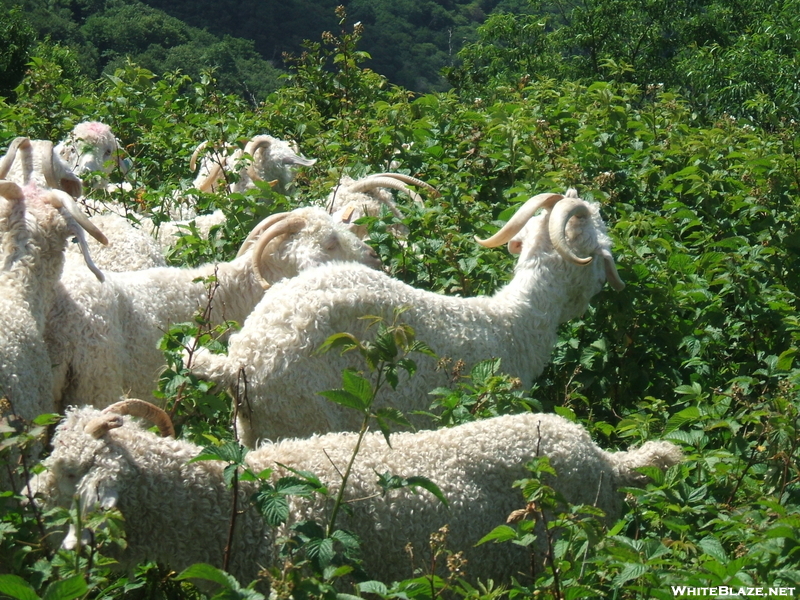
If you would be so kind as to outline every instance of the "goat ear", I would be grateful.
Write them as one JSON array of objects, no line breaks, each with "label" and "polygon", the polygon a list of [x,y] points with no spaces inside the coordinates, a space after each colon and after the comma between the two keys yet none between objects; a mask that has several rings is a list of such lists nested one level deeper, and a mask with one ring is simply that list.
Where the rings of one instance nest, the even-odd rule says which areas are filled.
[{"label": "goat ear", "polygon": [[518,240],[513,239],[508,242],[508,249],[511,254],[520,254],[522,247],[522,242]]},{"label": "goat ear", "polygon": [[116,482],[107,480],[107,475],[103,478],[96,478],[90,477],[81,482],[78,488],[78,493],[81,511],[84,514],[95,509],[109,510],[117,507],[119,497]]},{"label": "goat ear", "polygon": [[61,179],[61,188],[71,196],[76,199],[81,197],[83,194],[83,188],[82,180],[73,175],[72,177],[66,177]]},{"label": "goat ear", "polygon": [[98,502],[101,509],[106,510],[113,509],[117,507],[119,499],[119,495],[116,487],[101,486],[98,490]]}]

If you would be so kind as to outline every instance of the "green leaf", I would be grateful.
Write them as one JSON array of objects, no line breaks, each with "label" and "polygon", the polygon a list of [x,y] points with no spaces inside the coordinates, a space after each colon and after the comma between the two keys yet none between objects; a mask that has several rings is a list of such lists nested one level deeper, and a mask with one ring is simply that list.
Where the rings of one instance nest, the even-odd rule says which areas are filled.
[{"label": "green leaf", "polygon": [[88,591],[88,586],[82,575],[77,575],[64,580],[54,582],[48,585],[46,590],[43,596],[43,600],[71,600],[85,595]]},{"label": "green leaf", "polygon": [[282,463],[276,463],[281,467],[293,473],[313,487],[314,490],[320,493],[324,493],[327,491],[327,487],[322,482],[315,474],[309,471],[302,470],[291,467]]},{"label": "green leaf", "polygon": [[705,553],[723,564],[727,563],[728,558],[719,540],[715,536],[709,535],[700,540],[698,543],[699,546]]},{"label": "green leaf", "polygon": [[388,423],[383,419],[379,416],[376,416],[376,420],[378,427],[382,434],[388,446],[391,448],[391,441],[390,437],[391,433],[391,430]]},{"label": "green leaf", "polygon": [[620,587],[629,581],[640,577],[649,571],[650,567],[646,564],[632,563],[627,563],[622,570],[614,579],[612,583],[613,586],[618,588]]},{"label": "green leaf", "polygon": [[371,403],[373,396],[371,382],[354,371],[347,369],[342,372],[343,390],[357,397],[363,402],[363,406],[366,407]]},{"label": "green leaf", "polygon": [[205,460],[219,460],[231,463],[239,464],[243,464],[246,456],[249,451],[245,446],[233,441],[229,441],[219,446],[208,446],[204,447],[200,454],[189,461],[190,463]]},{"label": "green leaf", "polygon": [[792,367],[793,361],[799,351],[795,348],[790,348],[780,354],[776,366],[778,370],[783,371],[789,371]]},{"label": "green leaf", "polygon": [[780,524],[773,527],[766,531],[765,536],[767,539],[780,538],[786,538],[794,540],[798,540],[797,530],[789,525]]},{"label": "green leaf", "polygon": [[693,406],[682,410],[671,416],[667,422],[664,433],[667,434],[687,424],[695,422],[701,417],[700,411],[697,407]]},{"label": "green leaf", "polygon": [[21,578],[15,575],[0,575],[0,594],[8,596],[20,600],[39,600],[39,597],[31,585]]},{"label": "green leaf", "polygon": [[347,333],[338,333],[332,335],[326,339],[323,343],[315,352],[315,354],[323,354],[335,348],[341,348],[341,353],[343,353],[353,349],[361,347],[360,343],[354,335]]},{"label": "green leaf", "polygon": [[334,559],[335,552],[332,538],[316,538],[308,541],[305,547],[308,556],[313,559],[317,560],[320,566],[325,567]]},{"label": "green leaf", "polygon": [[491,359],[484,360],[476,364],[472,369],[470,374],[474,382],[479,383],[485,382],[490,377],[499,372],[501,361],[500,357]]},{"label": "green leaf", "polygon": [[331,539],[332,539],[338,542],[348,550],[357,550],[360,546],[360,539],[355,535],[348,531],[342,530],[335,530],[331,535]]},{"label": "green leaf", "polygon": [[560,416],[568,420],[573,422],[577,422],[577,415],[573,410],[568,407],[560,406],[554,406],[554,412]]},{"label": "green leaf", "polygon": [[437,359],[437,356],[430,346],[423,341],[415,340],[407,349],[407,353],[417,352]]},{"label": "green leaf", "polygon": [[231,487],[235,478],[238,473],[239,466],[235,464],[228,464],[223,470],[223,479],[227,486]]},{"label": "green leaf", "polygon": [[407,427],[411,427],[411,424],[401,411],[395,408],[389,407],[382,407],[376,411],[376,415],[382,419]]},{"label": "green leaf", "polygon": [[517,538],[517,531],[507,525],[500,525],[494,529],[478,541],[475,545],[477,546],[490,541],[497,543],[513,540]]},{"label": "green leaf", "polygon": [[426,490],[432,494],[446,506],[449,506],[448,502],[441,490],[433,481],[423,476],[411,476],[406,479],[407,485],[410,487],[420,487]]},{"label": "green leaf", "polygon": [[271,489],[262,488],[254,495],[253,500],[260,512],[264,517],[267,523],[272,526],[279,526],[287,521],[289,514],[289,505],[287,496],[279,493]]},{"label": "green leaf", "polygon": [[202,579],[216,583],[226,588],[238,589],[240,587],[234,578],[223,570],[206,563],[197,563],[187,568],[175,577],[179,580],[192,579]]},{"label": "green leaf", "polygon": [[386,585],[379,581],[372,580],[363,582],[357,584],[357,587],[360,592],[365,593],[378,594],[376,595],[384,596],[388,594],[388,589]]},{"label": "green leaf", "polygon": [[314,493],[317,487],[314,484],[303,478],[297,477],[281,477],[275,485],[275,492],[287,496],[293,495],[298,496],[307,497]]},{"label": "green leaf", "polygon": [[364,412],[367,410],[369,405],[364,403],[364,402],[360,397],[342,389],[317,392],[318,394],[323,396],[336,403],[342,406],[355,409]]}]

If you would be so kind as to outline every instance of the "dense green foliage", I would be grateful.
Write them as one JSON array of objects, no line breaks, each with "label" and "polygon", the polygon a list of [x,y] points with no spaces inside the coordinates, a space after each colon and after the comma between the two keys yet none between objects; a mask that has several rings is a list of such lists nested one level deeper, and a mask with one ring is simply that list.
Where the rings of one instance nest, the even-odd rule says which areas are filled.
[{"label": "dense green foliage", "polygon": [[35,34],[33,30],[21,16],[19,9],[11,9],[0,24],[0,48],[0,73],[4,74],[0,85],[0,96],[13,97],[13,90],[21,81],[25,72],[25,66],[35,39]]},{"label": "dense green foliage", "polygon": [[[241,95],[255,104],[279,86],[278,78],[281,72],[257,52],[252,41],[238,36],[225,35],[215,36],[202,29],[193,27],[141,2],[120,2],[113,0],[83,4],[62,2],[46,6],[34,1],[2,0],[0,10],[4,12],[16,5],[21,5],[29,25],[37,30],[41,48],[35,54],[44,54],[52,44],[70,49],[82,73],[94,80],[102,73],[112,73],[129,59],[158,74],[178,70],[197,79],[205,69],[217,69],[220,88]],[[12,8],[12,14],[19,12]]]},{"label": "dense green foliage", "polygon": [[[517,92],[529,81],[547,77],[588,83],[598,80],[635,83],[641,87],[656,86],[683,94],[701,114],[715,117],[728,113],[774,127],[783,119],[800,119],[800,96],[796,85],[800,5],[797,0],[759,0],[752,2],[667,0],[450,0],[442,3],[429,0],[380,1],[352,0],[342,2],[352,19],[363,26],[361,48],[369,56],[364,64],[391,82],[417,92],[443,91],[452,86],[465,97],[504,97]],[[71,1],[1,0],[0,11],[21,5],[23,13],[9,13],[10,27],[0,29],[0,40],[7,42],[10,56],[0,59],[0,73],[9,68],[9,81],[17,83],[28,45],[18,36],[31,26],[40,41],[69,47],[83,73],[95,79],[101,72],[112,73],[128,58],[158,75],[178,69],[197,80],[202,69],[215,68],[219,89],[240,95],[256,104],[278,87],[277,76],[305,51],[304,41],[318,39],[325,30],[337,34],[339,27],[333,8],[341,2],[297,0],[241,3],[199,0],[91,0]]]},{"label": "dense green foliage", "polygon": [[715,118],[727,113],[773,127],[788,119],[800,120],[800,93],[795,82],[800,65],[798,40],[800,5],[796,0],[767,0],[752,2],[625,0],[597,2],[589,0],[555,1],[531,0],[525,12],[497,11],[478,30],[478,40],[465,46],[459,53],[460,65],[448,71],[448,78],[461,92],[474,96],[503,97],[507,92],[513,95],[531,79],[546,77],[587,82],[602,80],[637,83],[641,88],[656,87],[682,93],[696,109]]},{"label": "dense green foliage", "polygon": [[[424,206],[405,206],[408,243],[401,245],[385,230],[392,217],[370,219],[372,241],[391,273],[413,285],[447,294],[489,294],[512,276],[513,256],[474,244],[473,236],[491,234],[530,195],[575,186],[582,197],[600,202],[625,288],[619,293],[604,289],[586,314],[562,327],[552,363],[531,390],[520,390],[493,361],[464,374],[455,363],[452,391],[438,389],[432,397],[432,427],[533,408],[580,421],[603,448],[625,447],[652,439],[672,439],[687,453],[685,462],[654,478],[645,489],[629,489],[628,510],[620,521],[606,529],[592,507],[562,506],[546,485],[550,465],[531,464],[531,479],[521,482],[518,522],[487,533],[487,543],[531,544],[530,520],[549,508],[553,566],[504,586],[470,579],[468,567],[447,547],[446,532],[431,532],[436,559],[429,570],[408,581],[351,584],[342,565],[355,553],[357,543],[322,527],[298,531],[310,559],[271,575],[297,597],[335,598],[337,592],[383,598],[674,598],[670,585],[794,586],[800,581],[800,139],[797,121],[766,119],[749,123],[726,114],[725,99],[688,91],[688,97],[628,76],[626,68],[607,81],[590,81],[599,71],[576,71],[578,82],[546,77],[520,78],[509,60],[506,72],[487,47],[470,47],[470,59],[491,75],[484,84],[473,78],[458,91],[417,96],[364,68],[367,56],[356,46],[361,30],[308,45],[307,53],[293,61],[287,84],[254,107],[239,97],[222,93],[212,77],[157,76],[139,66],[124,64],[113,76],[94,81],[64,78],[59,55],[38,58],[18,89],[16,103],[0,102],[0,148],[16,135],[59,139],[78,121],[90,117],[111,123],[136,165],[132,192],[120,192],[117,199],[158,215],[175,190],[191,187],[186,161],[200,139],[236,142],[260,132],[297,140],[304,154],[319,161],[300,173],[297,197],[284,198],[266,188],[248,195],[209,194],[200,199],[204,208],[222,207],[231,218],[217,237],[207,243],[188,235],[172,259],[178,263],[231,257],[256,218],[294,204],[319,203],[341,175],[385,171],[395,159],[400,169],[436,185],[442,195]],[[63,522],[76,516],[68,511],[45,516],[21,505],[10,492],[0,495],[0,593],[15,597],[196,597],[185,576],[199,576],[220,583],[220,597],[257,598],[248,583],[200,565],[178,580],[162,566],[146,565],[133,574],[113,574],[103,548],[121,536],[124,525],[108,514],[96,544],[80,555],[42,546],[42,520]],[[237,474],[243,456],[231,444],[226,400],[188,376],[177,358],[177,342],[164,342],[172,357],[163,387],[183,435],[204,445],[218,440],[219,454]],[[745,41],[727,40],[745,68]],[[265,490],[273,511],[281,486]],[[301,493],[315,493],[312,478],[306,473]],[[363,382],[347,379],[342,387],[365,390]],[[766,89],[765,97],[777,105],[787,100]],[[579,68],[552,56],[553,68]],[[774,29],[755,27],[767,39]],[[513,30],[519,18],[502,21]],[[436,473],[418,473],[436,483]]]}]

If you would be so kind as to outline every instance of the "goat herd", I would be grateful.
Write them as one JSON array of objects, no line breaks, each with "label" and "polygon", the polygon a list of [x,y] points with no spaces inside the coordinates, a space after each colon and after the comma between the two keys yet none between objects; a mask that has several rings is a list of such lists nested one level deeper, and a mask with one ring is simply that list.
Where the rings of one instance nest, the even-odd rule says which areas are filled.
[{"label": "goat herd", "polygon": [[[205,231],[225,218],[220,212],[198,216],[185,206],[172,222],[157,226],[142,214],[137,228],[108,205],[99,205],[83,197],[83,176],[96,190],[111,186],[104,177],[112,168],[129,169],[108,126],[93,122],[79,124],[68,139],[56,145],[44,140],[14,139],[0,162],[0,231],[3,235],[0,310],[0,385],[6,417],[29,421],[41,413],[63,412],[42,472],[28,481],[24,491],[43,505],[70,507],[77,496],[82,511],[116,508],[124,515],[127,544],[116,557],[126,568],[151,559],[180,570],[199,561],[221,566],[230,526],[231,494],[220,461],[190,462],[202,448],[175,437],[171,423],[153,395],[164,360],[157,341],[172,324],[187,321],[210,300],[204,279],[215,274],[217,282],[208,317],[212,325],[233,319],[243,326],[229,337],[227,355],[198,350],[191,355],[192,369],[200,376],[237,392],[237,437],[250,449],[247,462],[255,473],[271,467],[278,478],[293,469],[313,472],[335,493],[358,436],[361,416],[317,394],[340,386],[343,369],[360,367],[353,353],[315,352],[330,335],[347,331],[361,338],[370,335],[364,315],[390,316],[402,309],[402,319],[438,356],[464,361],[467,368],[488,357],[502,358],[503,369],[529,387],[550,359],[559,324],[582,314],[607,281],[616,291],[623,288],[597,204],[580,199],[575,191],[534,195],[492,238],[476,241],[489,249],[505,244],[518,258],[513,278],[492,296],[456,298],[414,288],[381,271],[377,254],[363,241],[367,232],[353,222],[362,214],[377,214],[383,206],[399,215],[388,188],[404,192],[421,204],[422,198],[407,185],[435,194],[429,185],[405,174],[381,173],[355,181],[344,177],[321,207],[310,206],[270,216],[255,227],[233,260],[194,268],[166,267],[163,252],[186,221]],[[415,375],[379,392],[375,407],[393,407],[408,415],[417,431],[392,433],[390,447],[379,432],[365,435],[343,496],[353,510],[341,513],[337,525],[361,539],[366,575],[385,581],[413,576],[415,566],[404,549],[410,544],[420,565],[429,559],[428,535],[449,524],[448,546],[464,553],[468,577],[506,581],[531,567],[527,551],[519,546],[474,544],[525,502],[512,483],[527,476],[526,462],[546,455],[557,474],[550,483],[569,503],[595,504],[613,521],[623,510],[618,487],[643,483],[640,466],[668,467],[681,461],[681,451],[668,441],[650,442],[627,452],[605,452],[594,444],[583,427],[552,414],[524,414],[499,417],[441,430],[424,430],[431,422],[412,415],[429,408],[429,390],[449,384],[435,357],[420,355]],[[241,149],[198,147],[190,162],[193,170],[203,155],[194,188],[206,191],[242,191],[265,180],[282,193],[291,193],[294,167],[314,164],[292,144],[261,134]],[[228,570],[244,583],[278,562],[276,541],[296,521],[329,517],[330,505],[321,498],[292,497],[287,524],[275,529],[251,505],[236,520]],[[431,494],[404,489],[382,494],[375,474],[387,472],[401,476],[427,475],[449,500],[446,506]],[[239,490],[245,507],[255,485],[244,481]],[[62,539],[67,548],[81,537],[72,529]],[[4,468],[3,485],[23,486]],[[158,436],[131,415],[158,425]],[[34,460],[36,456],[9,455],[10,460]]]}]

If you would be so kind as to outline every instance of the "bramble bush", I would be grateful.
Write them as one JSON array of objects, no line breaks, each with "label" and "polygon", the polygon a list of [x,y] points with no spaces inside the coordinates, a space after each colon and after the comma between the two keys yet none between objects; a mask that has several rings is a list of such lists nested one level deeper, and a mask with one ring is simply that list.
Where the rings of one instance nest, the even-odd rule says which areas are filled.
[{"label": "bramble bush", "polygon": [[[222,207],[229,220],[208,242],[190,234],[170,256],[177,265],[231,258],[252,224],[270,212],[321,202],[340,175],[386,171],[391,164],[438,187],[442,197],[427,197],[424,208],[400,202],[410,234],[402,246],[386,231],[394,216],[368,218],[373,243],[391,274],[415,286],[446,294],[489,295],[512,276],[513,258],[501,250],[485,250],[472,240],[493,233],[523,201],[536,193],[576,187],[581,197],[601,203],[625,290],[600,292],[585,315],[564,325],[550,365],[529,390],[519,389],[490,358],[467,374],[457,370],[450,389],[431,390],[431,426],[445,426],[513,410],[553,411],[584,425],[603,448],[625,447],[661,437],[683,445],[687,460],[664,474],[653,471],[647,488],[626,490],[629,509],[619,522],[605,528],[595,508],[563,506],[546,494],[547,463],[531,464],[533,485],[521,482],[520,507],[525,516],[485,543],[531,544],[530,520],[545,508],[553,531],[551,560],[542,572],[502,584],[470,580],[468,563],[443,576],[421,572],[407,581],[348,583],[337,570],[345,563],[310,559],[289,574],[298,597],[465,598],[673,598],[670,585],[795,585],[800,579],[800,369],[797,364],[800,231],[800,137],[796,122],[780,122],[768,132],[725,115],[705,124],[686,100],[662,87],[609,82],[586,84],[533,78],[504,93],[503,101],[459,98],[455,93],[413,95],[360,66],[364,58],[342,12],[341,31],[307,47],[285,84],[257,108],[217,90],[212,72],[197,81],[175,72],[157,76],[131,63],[96,83],[64,80],[54,59],[36,58],[18,89],[16,102],[0,101],[0,148],[17,135],[61,139],[75,123],[92,117],[110,123],[133,160],[132,189],[115,197],[135,211],[161,215],[176,191],[199,197],[202,211]],[[46,525],[78,518],[76,510],[43,515],[17,490],[0,492],[0,594],[16,598],[141,597],[193,598],[201,595],[185,578],[205,576],[219,584],[219,597],[257,598],[261,595],[215,568],[200,566],[179,578],[160,565],[143,565],[133,574],[114,573],[102,545],[124,543],[124,522],[110,528],[89,548],[53,551],[44,544]],[[203,139],[236,144],[262,132],[297,140],[303,153],[319,161],[299,174],[296,195],[286,198],[263,187],[244,195],[197,194],[186,166],[193,148]],[[202,336],[198,321],[163,342],[172,359],[161,390],[170,401],[182,435],[215,448],[236,448],[230,426],[230,398],[191,378],[177,358],[187,335],[209,344],[216,336]],[[25,424],[4,424],[2,452],[27,440]],[[431,532],[442,565],[451,554],[444,532]],[[307,530],[300,542],[329,548],[324,533]],[[243,456],[208,450],[241,467]],[[338,551],[356,552],[344,533]],[[23,476],[40,468],[26,463]],[[421,473],[435,484],[437,473]]]}]

